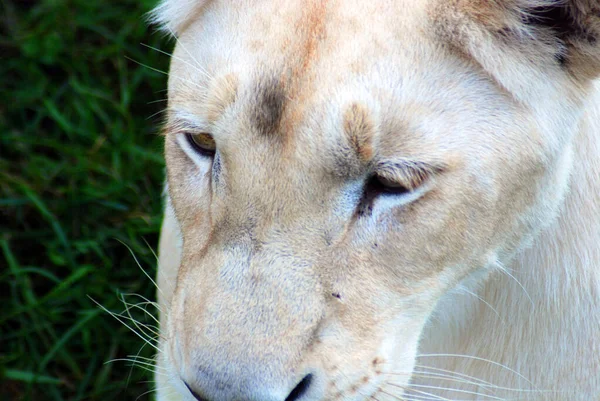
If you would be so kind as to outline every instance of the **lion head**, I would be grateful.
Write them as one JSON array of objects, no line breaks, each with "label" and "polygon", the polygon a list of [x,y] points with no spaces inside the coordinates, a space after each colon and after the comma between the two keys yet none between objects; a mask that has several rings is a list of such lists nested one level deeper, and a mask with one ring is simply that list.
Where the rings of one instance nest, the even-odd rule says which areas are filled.
[{"label": "lion head", "polygon": [[586,93],[600,70],[598,45],[598,9],[593,1],[476,0],[328,1],[214,1],[166,0],[154,15],[178,39],[171,65],[165,141],[168,176],[168,213],[181,241],[180,253],[160,256],[177,260],[168,280],[159,277],[164,302],[161,349],[162,366],[182,398],[213,401],[362,400],[401,396],[414,365],[421,332],[441,297],[466,279],[482,279],[520,250],[554,217],[567,188],[571,160],[570,145]]}]

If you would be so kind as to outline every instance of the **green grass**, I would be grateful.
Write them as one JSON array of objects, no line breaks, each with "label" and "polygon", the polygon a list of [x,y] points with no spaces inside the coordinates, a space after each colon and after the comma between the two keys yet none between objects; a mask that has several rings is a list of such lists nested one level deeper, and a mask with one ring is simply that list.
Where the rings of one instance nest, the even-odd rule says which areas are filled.
[{"label": "green grass", "polygon": [[[132,252],[146,271],[154,276],[156,263],[152,250],[156,247],[161,216],[161,186],[163,178],[162,141],[157,134],[161,117],[150,117],[164,108],[166,77],[134,61],[162,70],[168,69],[168,57],[146,47],[141,42],[170,52],[172,45],[145,25],[144,14],[154,6],[155,0],[94,1],[88,0],[0,0],[0,237],[0,400],[133,400],[151,388],[151,375],[124,362],[105,362],[137,354],[144,342],[93,303],[90,297],[112,311],[123,311],[119,293],[136,293],[154,299],[154,288],[133,259]],[[152,358],[152,348],[146,345],[139,355]],[[139,310],[135,317],[148,323],[152,321]],[[150,399],[150,395],[143,395],[139,400]],[[129,302],[141,301],[129,296]]]}]

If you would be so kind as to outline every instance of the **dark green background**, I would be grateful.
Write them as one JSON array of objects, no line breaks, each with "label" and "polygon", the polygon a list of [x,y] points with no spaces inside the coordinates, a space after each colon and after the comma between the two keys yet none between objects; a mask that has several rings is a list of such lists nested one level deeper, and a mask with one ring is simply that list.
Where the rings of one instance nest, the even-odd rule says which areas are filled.
[{"label": "dark green background", "polygon": [[[158,135],[165,96],[166,76],[140,64],[164,71],[168,70],[168,57],[142,44],[170,52],[173,44],[145,24],[145,15],[155,4],[155,0],[46,0],[42,1],[0,0],[0,358],[0,400],[132,400],[151,389],[151,374],[124,361],[105,362],[138,354],[149,359],[154,353],[142,340],[90,301],[90,297],[114,312],[124,311],[119,294],[135,293],[154,299],[154,286],[141,270],[155,275],[155,257],[161,214],[161,186],[163,178],[162,141]],[[149,325],[153,320],[137,308],[133,317]],[[126,296],[128,303],[144,302],[140,297]],[[151,399],[149,393],[138,399]],[[147,311],[156,314],[150,304]],[[138,268],[132,254],[140,261]]]}]

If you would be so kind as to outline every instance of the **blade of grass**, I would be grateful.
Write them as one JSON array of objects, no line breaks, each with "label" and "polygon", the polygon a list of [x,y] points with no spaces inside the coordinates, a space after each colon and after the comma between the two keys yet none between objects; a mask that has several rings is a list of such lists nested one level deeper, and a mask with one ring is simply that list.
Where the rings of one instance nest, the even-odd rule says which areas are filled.
[{"label": "blade of grass", "polygon": [[7,369],[2,372],[2,375],[5,379],[19,381],[28,383],[49,384],[59,385],[63,383],[61,379],[45,375],[38,374],[34,372],[23,371],[12,369]]}]

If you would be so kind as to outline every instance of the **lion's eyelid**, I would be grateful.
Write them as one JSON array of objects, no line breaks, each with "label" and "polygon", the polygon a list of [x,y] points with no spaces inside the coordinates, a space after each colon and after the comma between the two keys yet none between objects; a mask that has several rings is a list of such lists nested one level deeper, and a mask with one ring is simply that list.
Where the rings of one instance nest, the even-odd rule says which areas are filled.
[{"label": "lion's eyelid", "polygon": [[189,133],[193,134],[211,132],[209,125],[196,116],[195,116],[188,112],[176,111],[170,115],[164,129],[168,133],[178,134],[179,133]]},{"label": "lion's eyelid", "polygon": [[396,182],[404,186],[411,191],[416,189],[435,175],[438,175],[444,171],[446,167],[441,163],[432,164],[424,162],[405,159],[398,161],[387,161],[376,163],[374,170],[376,175],[390,181]]}]

